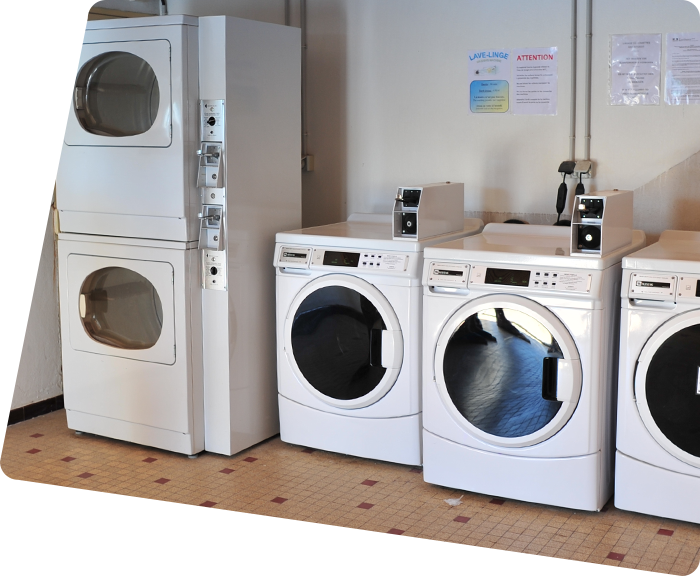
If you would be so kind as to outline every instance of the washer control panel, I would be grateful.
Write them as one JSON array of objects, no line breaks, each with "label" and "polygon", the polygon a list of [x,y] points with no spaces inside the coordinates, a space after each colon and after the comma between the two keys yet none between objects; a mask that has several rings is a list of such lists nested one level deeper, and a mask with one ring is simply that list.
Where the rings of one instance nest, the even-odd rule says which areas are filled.
[{"label": "washer control panel", "polygon": [[203,283],[205,289],[218,290],[225,291],[227,287],[226,274],[226,251],[203,250]]},{"label": "washer control panel", "polygon": [[523,288],[548,291],[586,293],[591,292],[592,278],[591,274],[549,269],[522,269],[493,267],[480,265],[473,265],[469,285],[488,285]]},{"label": "washer control panel", "polygon": [[441,263],[437,262],[431,262],[429,266],[428,279],[428,286],[433,286],[459,288],[466,289],[469,275],[470,266],[467,264]]}]

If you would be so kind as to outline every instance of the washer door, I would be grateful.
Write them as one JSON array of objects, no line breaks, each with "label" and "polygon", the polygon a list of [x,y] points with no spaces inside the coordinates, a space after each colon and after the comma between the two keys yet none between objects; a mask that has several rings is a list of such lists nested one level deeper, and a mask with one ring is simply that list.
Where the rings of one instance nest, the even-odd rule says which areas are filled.
[{"label": "washer door", "polygon": [[700,311],[691,311],[674,317],[658,328],[644,345],[638,360],[635,376],[635,397],[642,421],[653,438],[668,452],[680,460],[700,469]]},{"label": "washer door", "polygon": [[537,444],[551,437],[564,427],[572,415],[580,398],[582,377],[580,360],[572,337],[558,318],[544,307],[526,298],[508,295],[478,298],[463,306],[447,321],[440,334],[435,351],[434,372],[441,399],[457,423],[474,436],[493,445],[509,447],[522,447]]},{"label": "washer door", "polygon": [[75,350],[142,361],[171,365],[175,362],[175,333],[173,279],[173,266],[166,262],[156,262],[70,254],[67,259],[69,309],[61,313],[68,316],[71,345]]},{"label": "washer door", "polygon": [[397,379],[403,359],[403,339],[398,320],[389,302],[379,290],[364,280],[349,275],[333,274],[312,281],[301,290],[292,303],[285,321],[285,352],[298,379],[313,395],[332,406],[351,409],[366,407],[381,399],[391,388]]},{"label": "washer door", "polygon": [[111,43],[84,44],[80,61],[80,68],[75,81],[73,103],[67,126],[65,140],[68,145],[118,146],[133,147],[168,147],[171,142],[171,92],[170,43],[167,39]]}]

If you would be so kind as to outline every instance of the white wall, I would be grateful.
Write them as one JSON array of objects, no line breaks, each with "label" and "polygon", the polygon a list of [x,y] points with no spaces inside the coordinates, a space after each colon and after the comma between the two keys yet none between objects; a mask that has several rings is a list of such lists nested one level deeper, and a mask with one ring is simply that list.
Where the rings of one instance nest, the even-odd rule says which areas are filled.
[{"label": "white wall", "polygon": [[[554,213],[559,163],[568,158],[570,62],[570,2],[566,0],[429,0],[308,0],[308,145],[317,162],[315,172],[304,175],[303,219],[306,226],[336,221],[355,211],[389,210],[396,186],[444,180],[465,181],[466,210],[490,220],[498,213],[519,214],[534,222]],[[700,150],[700,106],[615,107],[608,105],[609,34],[700,31],[700,16],[694,5],[684,0],[594,0],[593,55],[592,158],[596,164],[596,178],[586,183],[590,190],[639,188]],[[559,61],[559,106],[557,116],[469,115],[468,108],[467,53],[473,49],[557,46]],[[169,13],[209,14],[219,12],[282,23],[284,0],[169,0]],[[584,129],[583,104],[585,37],[585,1],[579,0],[578,142],[577,155],[582,158]],[[658,199],[648,195],[638,198],[647,213]],[[676,226],[674,219],[664,219],[661,226]],[[298,0],[291,0],[295,16],[298,11]]]},{"label": "white wall", "polygon": [[[0,159],[0,413],[61,394],[61,365],[58,324],[58,303],[54,265],[54,241],[51,208],[53,200],[53,183],[51,171],[51,132],[49,122],[48,52],[46,22],[46,5],[44,0],[0,0]],[[74,0],[74,4],[87,4],[132,11],[157,10],[156,1],[132,2],[125,0],[84,1]]]}]

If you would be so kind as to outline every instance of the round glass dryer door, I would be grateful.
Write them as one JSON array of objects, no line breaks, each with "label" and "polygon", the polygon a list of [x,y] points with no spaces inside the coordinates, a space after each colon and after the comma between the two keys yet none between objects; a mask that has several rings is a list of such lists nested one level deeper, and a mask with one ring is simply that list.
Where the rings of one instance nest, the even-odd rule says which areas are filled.
[{"label": "round glass dryer door", "polygon": [[635,378],[635,395],[640,415],[648,431],[665,450],[685,463],[700,468],[700,319],[697,312],[689,312],[675,317],[658,328],[645,345],[639,357]]},{"label": "round glass dryer door", "polygon": [[286,319],[285,334],[285,350],[298,380],[316,397],[333,406],[354,409],[370,405],[382,398],[391,388],[398,377],[403,357],[403,339],[397,318],[391,306],[382,293],[369,283],[352,276],[333,274],[316,279],[305,286],[293,301]]},{"label": "round glass dryer door", "polygon": [[80,316],[84,329],[92,339],[108,346],[125,350],[143,350],[151,348],[156,344],[161,334],[163,323],[163,309],[159,295],[154,285],[141,275],[130,269],[118,267],[106,267],[91,273],[85,280],[80,290],[79,301]]},{"label": "round glass dryer door", "polygon": [[129,52],[114,51],[101,54],[85,63],[78,74],[76,81],[74,97],[74,107],[77,118],[84,129],[92,134],[115,137],[126,137],[144,133],[152,127],[158,114],[160,99],[160,90],[156,75],[152,67],[142,58]]},{"label": "round glass dryer door", "polygon": [[557,433],[568,422],[576,407],[581,393],[581,365],[573,339],[557,317],[541,305],[522,297],[487,296],[470,302],[457,311],[444,327],[437,344],[434,369],[440,395],[448,410],[459,424],[473,435],[491,444],[512,447],[530,446],[541,442]]}]

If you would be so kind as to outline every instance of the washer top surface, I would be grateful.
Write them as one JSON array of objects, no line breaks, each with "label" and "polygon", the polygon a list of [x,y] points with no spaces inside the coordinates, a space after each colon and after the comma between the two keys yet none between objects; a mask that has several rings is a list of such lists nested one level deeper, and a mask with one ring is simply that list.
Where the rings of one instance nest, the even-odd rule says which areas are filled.
[{"label": "washer top surface", "polygon": [[147,27],[154,26],[183,25],[198,26],[198,18],[186,15],[168,15],[166,16],[148,16],[133,18],[122,18],[91,21],[86,24],[86,30],[97,30],[119,28]]},{"label": "washer top surface", "polygon": [[487,262],[560,267],[579,269],[602,270],[620,262],[625,255],[641,248],[645,245],[646,237],[643,231],[634,230],[632,243],[601,258],[591,258],[571,256],[570,247],[571,228],[553,226],[491,223],[486,225],[481,234],[455,240],[426,248],[424,254],[425,258],[478,262]]},{"label": "washer top surface", "polygon": [[379,218],[373,214],[353,214],[347,221],[328,225],[277,233],[275,242],[293,244],[370,249],[420,253],[428,246],[456,239],[468,234],[477,234],[481,229],[484,223],[479,219],[465,218],[463,230],[418,241],[407,241],[403,239],[393,239],[392,234],[391,214],[384,218]]},{"label": "washer top surface", "polygon": [[659,241],[645,248],[627,256],[623,260],[623,268],[629,269],[686,273],[700,273],[700,232],[668,230],[661,234]]}]

